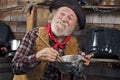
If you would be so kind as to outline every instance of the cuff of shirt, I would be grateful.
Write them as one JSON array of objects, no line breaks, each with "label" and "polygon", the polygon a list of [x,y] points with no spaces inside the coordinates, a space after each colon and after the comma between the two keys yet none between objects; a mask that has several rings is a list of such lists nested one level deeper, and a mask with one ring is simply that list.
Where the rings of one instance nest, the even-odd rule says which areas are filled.
[{"label": "cuff of shirt", "polygon": [[39,62],[35,56],[35,54],[31,55],[32,60],[31,58],[31,63],[34,63],[35,65],[40,63],[40,60]]}]

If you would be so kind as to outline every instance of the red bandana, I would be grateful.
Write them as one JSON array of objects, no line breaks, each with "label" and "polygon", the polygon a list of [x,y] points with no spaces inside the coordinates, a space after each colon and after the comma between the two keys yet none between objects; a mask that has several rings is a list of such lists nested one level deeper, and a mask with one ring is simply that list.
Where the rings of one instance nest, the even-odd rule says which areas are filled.
[{"label": "red bandana", "polygon": [[56,35],[55,37],[52,31],[51,30],[51,26],[50,23],[46,24],[46,29],[50,38],[56,43],[54,44],[53,48],[56,49],[59,47],[62,49],[64,48],[64,44],[65,44],[70,40],[71,36],[71,35],[66,37],[66,38],[63,42],[59,42],[56,37]]}]

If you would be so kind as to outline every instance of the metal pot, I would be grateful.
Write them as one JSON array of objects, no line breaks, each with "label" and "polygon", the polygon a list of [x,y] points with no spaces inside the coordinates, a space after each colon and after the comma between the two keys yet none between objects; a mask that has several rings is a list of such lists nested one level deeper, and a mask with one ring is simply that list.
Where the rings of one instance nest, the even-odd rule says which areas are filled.
[{"label": "metal pot", "polygon": [[65,73],[75,74],[79,73],[84,69],[83,64],[83,62],[81,60],[82,56],[80,55],[64,55],[66,56],[62,56],[62,57],[64,61],[65,62],[58,62],[58,68],[61,72],[67,74]]},{"label": "metal pot", "polygon": [[91,28],[88,33],[88,36],[86,48],[86,53],[90,53],[95,52],[95,57],[108,58],[118,58],[116,57],[120,55],[120,30],[114,28],[102,27],[94,27],[96,28]]},{"label": "metal pot", "polygon": [[20,44],[21,40],[19,39],[14,39],[9,42],[10,44],[10,51],[16,51],[18,47]]}]

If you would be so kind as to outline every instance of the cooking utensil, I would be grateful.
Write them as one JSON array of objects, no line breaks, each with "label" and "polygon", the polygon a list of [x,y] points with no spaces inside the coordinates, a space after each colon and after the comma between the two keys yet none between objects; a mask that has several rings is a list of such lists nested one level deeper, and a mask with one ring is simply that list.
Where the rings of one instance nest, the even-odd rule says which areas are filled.
[{"label": "cooking utensil", "polygon": [[19,39],[12,39],[14,40],[9,41],[10,47],[10,51],[16,51],[18,47],[20,44],[21,40]]},{"label": "cooking utensil", "polygon": [[[43,38],[37,33],[38,37],[43,41],[46,46],[50,48],[49,44],[47,44]],[[61,62],[65,62],[64,61],[60,56],[57,56],[57,61]],[[56,53],[56,52],[55,51],[55,53]]]},{"label": "cooking utensil", "polygon": [[88,33],[88,36],[86,48],[86,53],[90,53],[94,52],[95,53],[94,57],[99,58],[117,58],[117,56],[120,56],[120,30],[114,28],[102,27],[94,27],[96,28],[91,28]]},{"label": "cooking utensil", "polygon": [[58,62],[58,68],[62,73],[66,74],[70,73],[68,74],[77,74],[81,72],[85,67],[83,66],[83,62],[81,61],[82,57],[81,55],[64,55],[66,56],[62,56],[62,60],[63,58],[64,62]]}]

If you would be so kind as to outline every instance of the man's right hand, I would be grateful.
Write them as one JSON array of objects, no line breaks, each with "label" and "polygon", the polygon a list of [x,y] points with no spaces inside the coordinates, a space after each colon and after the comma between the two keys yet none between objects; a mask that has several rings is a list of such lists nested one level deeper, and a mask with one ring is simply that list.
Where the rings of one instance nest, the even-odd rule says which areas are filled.
[{"label": "man's right hand", "polygon": [[48,61],[52,62],[56,61],[56,59],[59,54],[57,51],[52,48],[45,48],[41,50],[36,53],[36,57],[38,61]]}]

